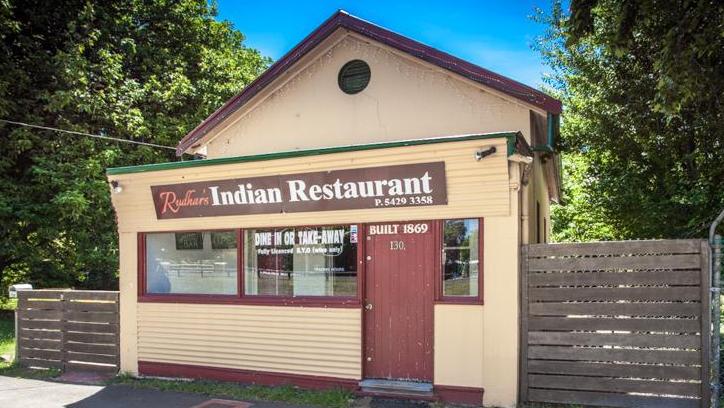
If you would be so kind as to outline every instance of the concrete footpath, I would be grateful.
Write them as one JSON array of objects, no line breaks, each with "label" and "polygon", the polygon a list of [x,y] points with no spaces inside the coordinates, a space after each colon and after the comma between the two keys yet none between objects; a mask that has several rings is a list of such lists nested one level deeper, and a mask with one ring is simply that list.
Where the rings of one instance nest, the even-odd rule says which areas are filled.
[{"label": "concrete footpath", "polygon": [[0,376],[0,408],[25,408],[29,407],[46,408],[145,408],[149,407],[158,408],[292,408],[300,406],[271,402],[247,402],[217,399],[198,394],[164,391],[136,388],[125,385],[111,385],[107,386],[74,384],[43,380],[37,380]]}]

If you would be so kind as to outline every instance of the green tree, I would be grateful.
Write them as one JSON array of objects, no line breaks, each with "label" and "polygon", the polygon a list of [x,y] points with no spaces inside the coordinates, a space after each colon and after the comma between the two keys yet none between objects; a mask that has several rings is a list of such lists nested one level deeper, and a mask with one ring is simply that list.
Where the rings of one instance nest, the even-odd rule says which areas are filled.
[{"label": "green tree", "polygon": [[[255,78],[270,61],[243,44],[244,36],[229,23],[216,21],[216,7],[205,0],[131,0],[104,2],[85,0],[0,0],[0,118],[171,146],[221,104]],[[110,167],[176,160],[173,151],[126,144],[19,127],[0,123],[0,244],[0,296],[6,294],[6,285],[21,280],[43,287],[113,288],[117,286],[118,252],[116,226],[104,169]]]},{"label": "green tree", "polygon": [[715,1],[597,0],[574,0],[568,13],[555,1],[551,13],[537,15],[537,19],[549,25],[547,32],[537,45],[553,71],[548,83],[564,102],[561,149],[567,157],[568,180],[564,193],[567,204],[554,209],[554,238],[565,240],[704,237],[706,224],[724,207],[724,139],[723,135],[724,49],[724,3]]}]

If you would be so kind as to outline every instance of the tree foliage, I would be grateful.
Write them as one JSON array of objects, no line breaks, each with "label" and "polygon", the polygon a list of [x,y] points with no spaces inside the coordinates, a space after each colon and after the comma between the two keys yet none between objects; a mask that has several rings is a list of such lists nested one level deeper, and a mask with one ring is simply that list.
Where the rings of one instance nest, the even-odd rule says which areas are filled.
[{"label": "tree foliage", "polygon": [[722,97],[724,90],[724,3],[715,1],[599,0],[573,0],[569,13],[563,11],[560,2],[555,2],[550,14],[539,13],[537,19],[548,25],[547,33],[538,43],[540,51],[554,71],[548,83],[564,102],[561,149],[566,157],[567,178],[564,193],[567,204],[554,209],[554,238],[565,240],[704,237],[706,224],[724,207],[724,150]]},{"label": "tree foliage", "polygon": [[[204,0],[129,0],[105,2],[86,0],[0,0],[0,118],[171,146],[221,104],[256,77],[270,62],[258,52],[243,45],[244,36],[227,22],[217,22],[215,7]],[[43,287],[113,288],[117,286],[118,248],[115,220],[104,170],[109,167],[175,160],[173,151],[143,147],[9,125],[0,123],[0,252],[0,296],[4,295],[8,284],[22,280]]]}]

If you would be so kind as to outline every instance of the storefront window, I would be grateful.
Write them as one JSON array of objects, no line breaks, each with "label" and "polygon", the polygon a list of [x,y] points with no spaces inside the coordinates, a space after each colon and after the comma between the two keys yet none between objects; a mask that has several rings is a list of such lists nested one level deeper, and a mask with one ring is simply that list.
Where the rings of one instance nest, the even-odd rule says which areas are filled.
[{"label": "storefront window", "polygon": [[351,297],[357,295],[357,225],[338,225],[334,226],[278,228],[244,230],[245,295],[282,296],[286,297],[305,296],[322,296]]},{"label": "storefront window", "polygon": [[480,269],[479,252],[479,220],[475,219],[444,220],[443,237],[443,277],[442,296],[447,297],[477,297],[479,293],[479,273]]},{"label": "storefront window", "polygon": [[235,230],[207,232],[151,233],[145,235],[146,251],[146,294],[217,294],[232,295],[237,294],[237,239]]}]

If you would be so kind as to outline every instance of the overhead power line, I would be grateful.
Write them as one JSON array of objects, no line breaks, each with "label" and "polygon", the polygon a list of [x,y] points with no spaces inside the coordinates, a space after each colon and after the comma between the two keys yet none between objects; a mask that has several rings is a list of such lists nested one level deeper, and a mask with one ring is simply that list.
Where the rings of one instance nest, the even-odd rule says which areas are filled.
[{"label": "overhead power line", "polygon": [[31,124],[3,119],[0,119],[0,122],[21,126],[58,132],[76,135],[80,136],[84,136],[107,140],[133,144],[165,149],[176,150],[175,147],[168,146],[145,142],[100,135],[68,130],[45,126]]}]

